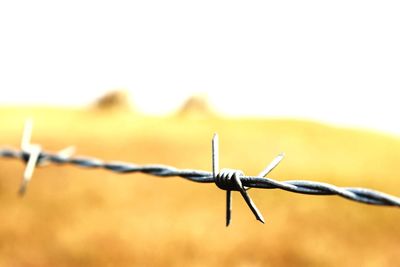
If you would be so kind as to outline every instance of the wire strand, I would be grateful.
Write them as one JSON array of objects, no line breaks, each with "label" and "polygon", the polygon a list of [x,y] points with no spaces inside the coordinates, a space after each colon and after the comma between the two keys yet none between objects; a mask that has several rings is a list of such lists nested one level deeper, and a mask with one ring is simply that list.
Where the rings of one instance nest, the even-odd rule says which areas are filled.
[{"label": "wire strand", "polygon": [[[326,183],[302,180],[277,181],[270,178],[254,176],[239,176],[240,180],[243,186],[249,188],[272,189],[279,189],[295,193],[314,195],[336,195],[354,201],[367,204],[385,206],[395,206],[400,207],[400,198],[374,190],[364,188],[348,187],[340,187]],[[113,161],[109,162],[94,158],[86,157],[67,157],[42,151],[39,156],[39,162],[44,161],[53,163],[59,165],[69,164],[86,168],[99,168],[118,173],[141,173],[161,177],[180,177],[193,182],[204,183],[216,183],[212,172],[202,170],[186,169],[180,169],[170,166],[156,164],[154,165],[138,165],[131,163]],[[21,159],[26,161],[29,156],[26,152],[8,148],[0,149],[0,157]]]}]

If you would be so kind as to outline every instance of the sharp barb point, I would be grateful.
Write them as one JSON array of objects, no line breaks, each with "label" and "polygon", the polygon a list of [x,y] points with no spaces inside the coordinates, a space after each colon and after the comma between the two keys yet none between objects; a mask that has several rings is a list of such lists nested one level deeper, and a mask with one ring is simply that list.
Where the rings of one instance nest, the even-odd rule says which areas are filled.
[{"label": "sharp barb point", "polygon": [[67,147],[61,150],[57,153],[60,157],[67,158],[71,157],[74,153],[75,155],[76,150],[75,146],[70,146],[68,147]]},{"label": "sharp barb point", "polygon": [[29,158],[23,175],[22,185],[21,183],[20,192],[23,194],[25,194],[28,184],[30,181],[32,177],[35,168],[38,162],[39,157],[40,153],[40,147],[38,146],[31,146],[29,153],[30,152]]},{"label": "sharp barb point", "polygon": [[219,148],[218,139],[218,135],[215,133],[212,140],[212,165],[213,177],[215,178],[219,171]]},{"label": "sharp barb point", "polygon": [[262,215],[250,197],[244,188],[240,180],[240,179],[241,178],[236,175],[234,175],[233,178],[236,183],[237,183],[238,189],[244,199],[246,203],[253,213],[257,220],[264,222],[264,219]]},{"label": "sharp barb point", "polygon": [[228,190],[226,192],[226,226],[228,227],[230,224],[231,219],[232,205],[232,199],[231,192],[232,191]]},{"label": "sharp barb point", "polygon": [[283,159],[285,155],[283,154],[285,153],[281,153],[276,157],[275,157],[271,163],[262,171],[260,172],[258,176],[260,177],[264,177],[270,173],[273,169],[277,167],[277,166]]},{"label": "sharp barb point", "polygon": [[23,151],[25,151],[29,150],[31,143],[30,145],[31,140],[33,125],[33,120],[29,118],[25,122],[22,136],[21,141],[21,150]]},{"label": "sharp barb point", "polygon": [[26,183],[23,182],[20,187],[18,191],[18,195],[21,197],[25,196],[26,190],[26,185],[27,187]]}]

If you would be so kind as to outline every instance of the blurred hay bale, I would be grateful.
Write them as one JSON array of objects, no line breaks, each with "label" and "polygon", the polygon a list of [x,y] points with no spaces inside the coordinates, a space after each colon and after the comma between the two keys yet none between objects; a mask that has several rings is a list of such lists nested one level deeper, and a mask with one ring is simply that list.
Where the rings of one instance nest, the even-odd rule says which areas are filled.
[{"label": "blurred hay bale", "polygon": [[133,109],[129,94],[126,90],[114,90],[105,94],[97,99],[93,104],[94,109],[104,111],[132,111]]},{"label": "blurred hay bale", "polygon": [[190,97],[189,97],[179,110],[177,116],[179,117],[200,118],[204,118],[215,117],[216,115],[212,107],[210,106],[208,98],[206,95],[195,95]]}]

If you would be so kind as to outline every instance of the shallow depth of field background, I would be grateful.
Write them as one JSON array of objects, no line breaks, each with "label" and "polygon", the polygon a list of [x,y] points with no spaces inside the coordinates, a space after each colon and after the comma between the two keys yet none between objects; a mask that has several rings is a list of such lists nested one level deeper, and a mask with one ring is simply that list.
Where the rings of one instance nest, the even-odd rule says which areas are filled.
[{"label": "shallow depth of field background", "polygon": [[[234,194],[232,225],[225,228],[225,193],[212,184],[199,184],[176,178],[158,178],[140,174],[121,175],[101,170],[90,170],[69,166],[47,166],[36,170],[26,196],[22,199],[16,196],[24,166],[20,161],[0,159],[0,266],[338,266],[397,266],[400,262],[398,250],[400,242],[399,212],[397,208],[368,206],[332,196],[310,196],[275,190],[251,190],[251,196],[266,218],[265,226],[255,220],[239,194]],[[270,176],[279,180],[302,179],[321,181],[343,186],[369,187],[399,196],[400,180],[400,141],[397,137],[365,131],[333,127],[313,122],[271,119],[224,119],[187,106],[184,113],[163,117],[148,117],[132,112],[94,108],[78,109],[34,108],[0,108],[0,123],[7,126],[0,133],[1,143],[18,145],[24,119],[29,116],[35,120],[33,139],[47,150],[55,151],[71,144],[77,145],[78,154],[95,156],[107,160],[122,160],[141,164],[162,163],[180,168],[211,169],[211,138],[214,131],[220,134],[220,167],[238,168],[254,176],[279,153],[284,151],[287,157]]]},{"label": "shallow depth of field background", "polygon": [[[400,60],[400,5],[398,1],[356,0],[316,1],[233,1],[217,0],[189,1],[175,0],[119,1],[16,1],[0,1],[0,146],[18,147],[25,119],[32,118],[34,122],[33,141],[54,152],[71,145],[76,145],[78,155],[143,164],[164,164],[182,168],[211,170],[211,137],[217,132],[220,138],[220,167],[239,169],[248,175],[257,175],[278,153],[285,152],[285,160],[268,176],[280,181],[300,179],[325,182],[345,187],[365,187],[400,196],[400,122],[399,118]],[[16,195],[25,168],[21,161],[0,158],[0,266],[42,267],[51,266],[313,266],[400,266],[400,210],[396,208],[369,206],[333,196],[308,196],[277,190],[251,190],[250,195],[266,219],[266,225],[257,222],[238,193],[233,194],[232,226],[225,228],[225,193],[213,184],[199,184],[178,178],[159,178],[141,174],[117,174],[103,170],[51,165],[37,168],[24,199]],[[108,91],[117,90],[102,98]]]}]

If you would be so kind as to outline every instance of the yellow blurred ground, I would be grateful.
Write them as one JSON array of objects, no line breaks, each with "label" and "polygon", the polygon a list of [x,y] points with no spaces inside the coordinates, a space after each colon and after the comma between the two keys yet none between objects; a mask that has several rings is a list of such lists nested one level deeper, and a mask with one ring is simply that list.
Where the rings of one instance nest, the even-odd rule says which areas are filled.
[{"label": "yellow blurred ground", "polygon": [[[138,174],[120,175],[101,170],[90,170],[69,166],[47,166],[36,170],[25,199],[21,199],[16,195],[24,165],[16,160],[0,159],[0,266],[400,266],[400,210],[396,208],[378,207],[360,204],[337,197],[307,196],[276,190],[251,190],[250,194],[266,219],[265,226],[256,221],[239,195],[234,193],[232,225],[228,228],[224,226],[225,193],[212,184],[199,184],[176,178],[159,178]],[[286,152],[286,158],[270,176],[279,180],[303,179],[321,181],[343,186],[367,187],[400,196],[400,139],[375,133],[336,128],[310,122],[283,120],[261,120],[166,118],[144,117],[130,113],[56,109],[0,108],[0,143],[18,146],[24,119],[29,116],[35,118],[33,141],[42,144],[46,150],[54,151],[74,143],[78,149],[78,154],[94,156],[108,160],[122,160],[141,164],[161,163],[178,167],[211,170],[210,146],[212,134],[217,131],[220,136],[220,166],[241,169],[248,175],[255,175],[280,152]]]}]

